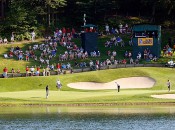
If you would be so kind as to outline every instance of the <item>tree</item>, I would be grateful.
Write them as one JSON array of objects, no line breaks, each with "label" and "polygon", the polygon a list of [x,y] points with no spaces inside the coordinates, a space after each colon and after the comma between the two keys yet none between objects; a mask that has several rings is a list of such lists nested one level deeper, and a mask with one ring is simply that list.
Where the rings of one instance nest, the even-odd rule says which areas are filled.
[{"label": "tree", "polygon": [[[64,0],[46,0],[45,3],[47,8],[48,20],[48,25],[50,28],[51,22],[51,13],[53,16],[54,10],[55,9],[59,8],[57,7],[62,7],[66,6],[66,1]],[[54,21],[54,19],[52,16],[52,21]]]},{"label": "tree", "polygon": [[16,38],[22,40],[25,38],[29,39],[30,34],[28,33],[33,29],[35,29],[38,23],[37,22],[35,13],[32,11],[28,10],[25,5],[23,0],[10,0],[9,2],[8,0],[8,5],[7,9],[6,16],[3,20],[2,31],[1,33],[4,33],[1,35],[5,35],[9,37],[10,37],[12,32],[14,32],[16,34]]},{"label": "tree", "polygon": [[173,10],[175,6],[175,1],[173,0],[153,0],[155,1],[151,0],[141,0],[141,4],[145,5],[145,6],[148,10],[148,12],[150,8],[151,12],[151,22],[156,22],[156,17],[159,22],[162,18],[162,22],[163,21],[167,19],[167,15],[169,19],[171,14],[172,16],[175,15],[170,13],[173,11]]}]

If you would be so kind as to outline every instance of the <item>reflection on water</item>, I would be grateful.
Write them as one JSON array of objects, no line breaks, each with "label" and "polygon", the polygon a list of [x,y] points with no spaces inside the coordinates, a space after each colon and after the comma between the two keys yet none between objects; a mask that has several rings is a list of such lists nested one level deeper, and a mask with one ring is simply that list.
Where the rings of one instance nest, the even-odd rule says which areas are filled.
[{"label": "reflection on water", "polygon": [[100,108],[92,107],[94,108],[72,107],[16,107],[0,107],[0,130],[16,130],[14,129],[23,130],[36,130],[40,129],[45,130],[99,130],[166,130],[164,129],[170,130],[174,130],[175,126],[175,111],[174,107],[152,107],[142,108],[144,107],[138,108],[128,108],[110,107],[112,108],[104,107]]}]

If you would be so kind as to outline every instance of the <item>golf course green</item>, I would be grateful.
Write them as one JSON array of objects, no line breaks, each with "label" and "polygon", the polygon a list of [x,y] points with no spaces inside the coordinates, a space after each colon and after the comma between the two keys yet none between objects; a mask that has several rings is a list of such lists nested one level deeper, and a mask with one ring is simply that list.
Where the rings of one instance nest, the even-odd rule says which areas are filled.
[{"label": "golf course green", "polygon": [[[83,105],[125,105],[129,105],[156,104],[174,104],[174,99],[153,98],[152,95],[173,94],[175,93],[175,83],[173,82],[175,78],[175,68],[157,67],[130,67],[128,68],[121,68],[102,70],[85,72],[81,73],[66,74],[46,76],[19,77],[9,78],[0,78],[0,106],[19,105],[68,105],[72,106]],[[117,88],[115,89],[89,90],[69,88],[67,84],[81,82],[106,83],[123,78],[129,78],[131,77],[147,77],[151,78],[155,80],[155,84],[150,88],[121,88],[121,92],[117,92]],[[9,44],[5,44],[0,46],[1,61],[0,63],[1,75],[3,72],[4,66],[8,68],[9,73],[13,67],[15,70],[20,69],[20,73],[25,73],[26,66],[36,66],[34,67],[40,66],[41,70],[47,66],[45,65],[41,65],[39,61],[35,61],[35,60],[31,58],[30,61],[18,60],[16,56],[12,58],[4,58],[3,54],[7,53],[8,55],[10,49],[17,46],[21,48],[23,51],[27,50],[30,46],[34,46],[36,44],[43,44],[43,39],[39,40],[36,40],[36,42],[25,42]],[[109,48],[104,47],[104,43],[112,37],[110,36],[105,36],[98,39],[99,44],[98,47],[101,53],[101,56],[96,58],[92,57],[88,57],[87,59],[77,59],[77,63],[84,62],[89,63],[90,60],[100,60],[100,62],[110,58],[106,53],[109,49]],[[124,54],[126,50],[132,50],[132,47],[128,46],[124,48],[119,46],[113,46],[110,51],[117,50],[117,58],[122,59],[124,58]],[[174,31],[162,31],[162,47],[166,45],[168,37],[174,36]],[[164,65],[168,61],[171,59],[175,59],[174,55],[170,57],[168,56],[161,56],[157,62],[151,61],[148,64],[156,63]],[[74,65],[74,60],[70,61],[59,61],[57,56],[50,61],[55,67],[57,63],[65,63],[70,62],[73,68],[73,69],[77,69]],[[58,55],[63,54],[66,50],[66,48],[59,45],[58,48]],[[61,91],[57,91],[56,82],[58,79],[61,81],[62,85]],[[171,81],[171,90],[172,91],[168,92],[167,84],[167,80]],[[124,40],[128,41],[131,35],[121,35]],[[46,85],[50,86],[49,87],[49,96],[46,100]],[[74,41],[79,47],[81,43],[80,39],[74,39]],[[39,57],[41,52],[38,50],[34,53]],[[141,59],[141,64],[147,64],[147,62]],[[144,85],[140,82],[140,86]],[[126,81],[128,84],[130,82]]]},{"label": "golf course green", "polygon": [[[163,68],[147,67],[140,67],[136,68],[125,68],[104,70],[87,72],[81,73],[52,76],[45,77],[41,76],[37,77],[30,77],[8,78],[4,78],[0,79],[1,84],[0,85],[0,94],[1,106],[16,105],[64,105],[68,106],[87,105],[91,106],[92,105],[130,105],[161,104],[173,104],[175,100],[171,99],[159,99],[151,97],[151,95],[168,94],[174,94],[175,91],[173,79],[175,78],[175,70],[171,68],[167,68],[161,67]],[[114,80],[122,78],[131,77],[139,77],[137,76],[144,77],[149,77],[154,78],[156,82],[152,88],[132,89],[133,88],[127,89],[122,89],[121,85],[121,91],[117,93],[117,90],[83,90],[70,88],[66,85],[70,83],[81,82],[90,82],[105,83]],[[61,90],[62,91],[58,91],[56,87],[56,82],[59,78],[63,86]],[[168,91],[166,83],[168,79],[171,81],[172,85],[171,91],[169,93]],[[45,96],[46,94],[45,89],[46,85],[49,85],[49,90],[50,90],[48,100]]]}]

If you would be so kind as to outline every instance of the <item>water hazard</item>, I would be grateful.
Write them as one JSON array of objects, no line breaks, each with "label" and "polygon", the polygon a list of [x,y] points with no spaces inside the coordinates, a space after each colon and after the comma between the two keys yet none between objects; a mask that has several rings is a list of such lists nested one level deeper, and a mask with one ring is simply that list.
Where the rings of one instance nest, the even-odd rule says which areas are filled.
[{"label": "water hazard", "polygon": [[107,108],[108,107],[103,108],[97,107],[93,108],[73,107],[72,108],[68,107],[63,108],[57,107],[29,107],[21,108],[13,107],[9,108],[3,107],[0,110],[0,130],[58,130],[163,130],[167,129],[170,130],[174,130],[175,126],[175,107],[149,107],[143,108],[139,107],[135,108],[134,107],[130,108],[122,108],[117,107]]}]

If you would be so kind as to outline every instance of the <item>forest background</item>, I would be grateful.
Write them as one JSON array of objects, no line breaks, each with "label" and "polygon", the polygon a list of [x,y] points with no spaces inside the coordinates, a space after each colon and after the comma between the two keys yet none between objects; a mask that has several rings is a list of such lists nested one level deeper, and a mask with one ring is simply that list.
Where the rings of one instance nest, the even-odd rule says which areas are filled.
[{"label": "forest background", "polygon": [[97,25],[100,31],[104,31],[104,27],[107,22],[110,27],[118,27],[119,24],[126,24],[127,23],[130,27],[134,24],[142,24],[144,23],[161,25],[163,29],[173,29],[175,26],[175,16],[174,18],[175,11],[175,0],[0,0],[1,4],[0,34],[1,38],[6,37],[10,39],[12,32],[15,34],[15,40],[19,41],[26,40],[30,40],[31,36],[31,32],[34,30],[39,38],[52,33],[56,28],[60,28],[64,27],[69,28],[74,28],[79,32],[84,22],[83,19],[84,14],[86,14],[86,19],[87,23],[93,24]]}]

